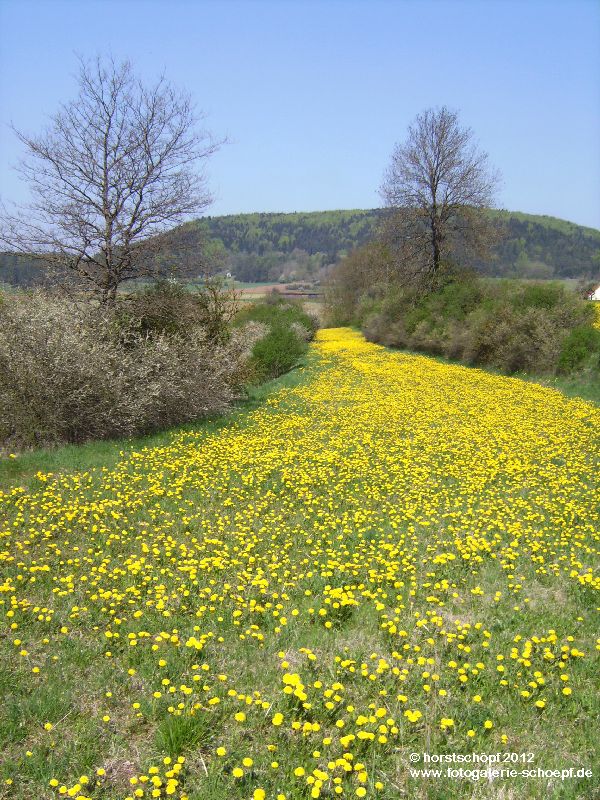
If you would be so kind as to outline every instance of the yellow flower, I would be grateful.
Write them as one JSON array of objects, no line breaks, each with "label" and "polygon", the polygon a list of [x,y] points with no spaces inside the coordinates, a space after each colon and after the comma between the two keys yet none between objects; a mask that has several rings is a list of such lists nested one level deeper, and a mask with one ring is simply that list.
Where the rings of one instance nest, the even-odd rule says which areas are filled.
[{"label": "yellow flower", "polygon": [[[593,465],[598,457],[590,431],[600,430],[600,413],[593,405],[539,385],[378,347],[350,329],[324,329],[316,335],[302,379],[273,390],[264,402],[215,428],[193,424],[148,444],[129,442],[113,465],[47,475],[0,490],[0,605],[8,634],[0,642],[0,657],[24,664],[42,700],[61,687],[39,680],[54,664],[69,683],[78,678],[70,650],[79,638],[90,644],[89,676],[105,674],[105,653],[126,685],[90,683],[110,700],[102,729],[109,748],[135,724],[206,726],[216,733],[223,718],[241,723],[252,758],[231,757],[223,744],[212,751],[231,780],[270,772],[281,783],[272,796],[338,797],[382,790],[393,766],[393,754],[411,730],[417,746],[430,731],[432,747],[469,724],[463,705],[504,709],[519,699],[539,710],[549,707],[551,686],[563,693],[561,728],[567,738],[582,713],[574,687],[588,683],[591,624],[582,599],[600,586],[591,564],[597,544]],[[198,775],[185,775],[183,758],[162,759],[131,781],[129,800],[153,796],[182,799],[198,790]],[[527,600],[537,585],[550,585],[573,598],[560,629],[531,629]],[[503,721],[480,720],[463,735],[470,740],[504,729]],[[54,723],[39,721],[43,729],[73,737],[77,723],[71,714]],[[88,786],[80,775],[79,784],[51,785],[56,797],[82,797]],[[353,634],[364,619],[373,617],[367,652]],[[508,647],[493,622],[505,603]],[[378,766],[374,789],[361,758]],[[28,787],[32,796],[44,795],[44,779]],[[239,787],[244,800],[254,800],[249,782]],[[59,745],[54,735],[45,737],[49,753]],[[108,780],[98,768],[96,794]],[[482,579],[494,572],[497,587]],[[556,720],[547,721],[556,739]]]}]

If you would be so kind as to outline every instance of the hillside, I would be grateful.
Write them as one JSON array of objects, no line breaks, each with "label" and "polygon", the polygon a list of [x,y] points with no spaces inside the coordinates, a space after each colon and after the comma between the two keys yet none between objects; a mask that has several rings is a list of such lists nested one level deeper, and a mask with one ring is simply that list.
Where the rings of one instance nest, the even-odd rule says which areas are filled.
[{"label": "hillside", "polygon": [[[270,281],[318,278],[323,275],[324,268],[338,260],[344,253],[367,242],[374,234],[383,213],[381,209],[285,213],[256,213],[202,218],[178,227],[172,234],[173,249],[171,259],[185,265],[193,274],[202,250],[225,271],[230,271],[241,281]],[[600,276],[600,231],[552,217],[505,211],[490,211],[494,218],[504,225],[505,236],[492,261],[475,265],[482,272],[489,275],[540,278],[579,278],[592,279]],[[28,259],[10,254],[0,254],[0,281],[25,286],[35,280],[36,268]]]}]

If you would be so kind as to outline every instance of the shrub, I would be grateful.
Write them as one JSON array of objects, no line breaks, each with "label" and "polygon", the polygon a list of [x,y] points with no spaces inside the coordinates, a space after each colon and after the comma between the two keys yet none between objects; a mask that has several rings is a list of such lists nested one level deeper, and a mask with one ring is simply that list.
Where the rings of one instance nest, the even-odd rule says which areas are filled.
[{"label": "shrub", "polygon": [[118,298],[115,316],[116,323],[126,329],[137,328],[143,336],[153,337],[163,334],[185,336],[193,326],[198,325],[200,315],[195,295],[188,291],[181,285],[175,282],[161,281],[140,290]]},{"label": "shrub", "polygon": [[253,345],[251,360],[255,381],[264,381],[278,376],[288,371],[295,366],[308,349],[308,342],[313,338],[318,325],[316,318],[305,312],[300,304],[288,301],[277,293],[272,293],[264,301],[256,303],[240,312],[236,318],[235,324],[261,323],[269,331]]},{"label": "shrub", "polygon": [[334,326],[359,323],[365,319],[365,309],[358,308],[364,297],[380,284],[389,284],[387,277],[394,268],[390,255],[385,245],[377,242],[372,242],[364,246],[353,250],[338,263],[330,272],[325,286],[324,303],[325,318],[328,324]]},{"label": "shrub", "polygon": [[112,312],[78,305],[68,301],[33,292],[12,295],[0,304],[0,441],[23,446],[62,442],[80,442],[86,439],[131,436],[193,420],[226,409],[240,393],[240,387],[247,377],[250,351],[261,332],[240,328],[225,342],[211,341],[202,328],[196,326],[184,336],[157,331],[151,336],[141,331],[135,323],[126,324]]},{"label": "shrub", "polygon": [[563,342],[558,363],[559,372],[568,373],[581,369],[588,364],[598,369],[600,362],[600,330],[590,325],[582,325],[573,329],[566,337]]},{"label": "shrub", "polygon": [[519,292],[515,293],[515,305],[527,308],[534,308],[550,310],[556,308],[559,304],[565,300],[565,294],[561,285],[556,283],[541,284],[540,283],[529,284],[521,285]]},{"label": "shrub", "polygon": [[142,290],[120,297],[117,302],[115,318],[116,323],[126,330],[137,329],[143,335],[152,337],[163,334],[180,336],[185,338],[198,327],[202,327],[209,340],[216,341],[225,341],[229,334],[229,324],[237,312],[237,298],[233,290],[225,286],[219,278],[214,277],[206,279],[202,285],[191,290],[176,282],[168,281],[159,281]]},{"label": "shrub", "polygon": [[314,336],[314,332],[301,323],[296,321],[293,321],[290,326],[290,330],[297,336],[300,341],[307,342],[311,341]]},{"label": "shrub", "polygon": [[386,297],[375,300],[368,293],[357,303],[357,309],[365,308],[369,310],[361,321],[367,339],[380,343],[444,356],[474,365],[490,366],[507,373],[522,371],[538,374],[569,372],[598,363],[600,345],[593,327],[594,308],[558,283],[538,284],[511,281],[482,281],[470,275],[447,284],[437,291],[419,295],[398,287],[391,287]]},{"label": "shrub", "polygon": [[293,322],[301,323],[310,333],[311,340],[318,327],[318,322],[315,317],[304,311],[301,304],[296,301],[281,297],[277,291],[271,293],[261,301],[254,303],[243,309],[236,315],[234,325],[239,326],[248,321],[259,321],[271,327],[280,325],[289,327]]},{"label": "shrub", "polygon": [[272,329],[254,345],[252,352],[252,362],[254,367],[256,379],[265,380],[276,377],[290,370],[299,360],[306,351],[305,342],[290,328],[280,326]]}]

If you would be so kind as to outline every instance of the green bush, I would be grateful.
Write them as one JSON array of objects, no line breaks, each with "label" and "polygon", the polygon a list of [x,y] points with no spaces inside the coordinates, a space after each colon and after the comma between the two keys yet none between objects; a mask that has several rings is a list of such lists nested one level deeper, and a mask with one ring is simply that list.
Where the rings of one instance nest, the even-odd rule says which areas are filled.
[{"label": "green bush", "polygon": [[573,329],[564,339],[560,353],[558,367],[559,372],[564,374],[574,372],[588,365],[598,368],[600,364],[600,331],[589,325],[582,325]]},{"label": "green bush", "polygon": [[519,292],[515,293],[515,305],[527,308],[534,308],[550,310],[554,309],[560,304],[565,302],[565,293],[563,288],[560,284],[552,283],[534,283],[530,284],[521,285]]},{"label": "green bush", "polygon": [[306,352],[306,345],[292,329],[281,326],[274,328],[255,344],[252,353],[252,360],[255,370],[255,374],[258,379],[264,380],[276,377],[288,371],[297,364],[299,360]]},{"label": "green bush", "polygon": [[464,347],[459,356],[460,360],[473,365],[487,365],[509,374],[521,371],[544,374],[552,373],[556,366],[562,333],[555,325],[551,317],[539,309],[527,308],[520,313],[509,307],[503,307],[495,310],[493,314],[482,314],[470,320],[462,339]]},{"label": "green bush", "polygon": [[361,323],[367,339],[385,344],[448,357],[472,365],[490,366],[509,374],[521,371],[537,374],[567,373],[598,363],[600,334],[591,326],[594,315],[592,306],[559,283],[538,284],[513,281],[484,281],[472,276],[457,279],[435,292],[419,295],[391,287],[388,297],[370,306],[370,312]]},{"label": "green bush", "polygon": [[253,323],[265,326],[266,334],[255,343],[252,351],[251,364],[254,371],[254,380],[263,381],[276,377],[288,371],[295,366],[308,349],[308,342],[313,338],[318,326],[317,320],[311,315],[305,312],[300,304],[280,297],[276,292],[261,301],[239,312],[235,320],[235,325]]},{"label": "green bush", "polygon": [[238,326],[248,321],[257,321],[271,326],[276,325],[291,325],[294,321],[301,324],[314,335],[319,325],[315,317],[305,311],[298,301],[282,297],[278,292],[274,291],[261,301],[254,303],[243,309],[236,315],[234,324]]}]

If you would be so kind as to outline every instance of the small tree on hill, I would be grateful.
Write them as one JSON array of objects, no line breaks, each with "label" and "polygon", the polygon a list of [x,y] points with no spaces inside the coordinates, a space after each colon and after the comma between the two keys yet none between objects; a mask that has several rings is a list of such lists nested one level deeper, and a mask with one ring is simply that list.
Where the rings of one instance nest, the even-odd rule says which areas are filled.
[{"label": "small tree on hill", "polygon": [[428,109],[418,115],[409,128],[406,142],[395,146],[381,189],[383,198],[392,211],[384,226],[384,237],[396,257],[399,269],[410,279],[433,288],[447,270],[458,264],[467,265],[471,256],[484,254],[493,236],[493,227],[483,210],[492,205],[499,177],[488,165],[488,156],[474,145],[472,130],[460,126],[457,113],[443,107],[439,109]]},{"label": "small tree on hill", "polygon": [[[114,302],[118,286],[125,280],[161,272],[161,262],[156,255],[169,247],[168,229],[208,207],[211,200],[200,167],[219,146],[207,132],[200,130],[189,96],[173,88],[163,77],[149,87],[136,78],[128,61],[119,65],[99,58],[89,63],[80,61],[79,95],[53,115],[46,131],[36,137],[15,130],[26,151],[18,170],[31,187],[31,203],[16,214],[5,213],[0,240],[12,250],[36,256],[63,283],[86,289],[104,304]],[[202,272],[201,265],[195,265],[195,273]]]}]

